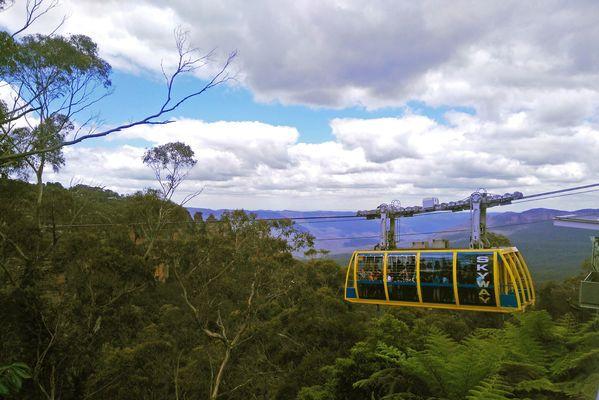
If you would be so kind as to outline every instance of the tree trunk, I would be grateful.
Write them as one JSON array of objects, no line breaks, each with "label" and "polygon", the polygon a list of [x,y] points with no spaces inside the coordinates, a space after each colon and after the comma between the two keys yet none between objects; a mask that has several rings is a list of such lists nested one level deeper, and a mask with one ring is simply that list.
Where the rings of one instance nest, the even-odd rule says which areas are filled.
[{"label": "tree trunk", "polygon": [[217,375],[214,382],[214,386],[211,395],[210,400],[216,400],[219,394],[219,389],[225,369],[228,363],[230,356],[231,351],[231,347],[227,345],[224,358],[221,362]]},{"label": "tree trunk", "polygon": [[38,229],[41,229],[41,211],[43,196],[43,188],[44,190],[43,181],[43,172],[45,159],[42,155],[39,168],[35,171],[37,180],[37,190],[36,213],[36,217]]}]

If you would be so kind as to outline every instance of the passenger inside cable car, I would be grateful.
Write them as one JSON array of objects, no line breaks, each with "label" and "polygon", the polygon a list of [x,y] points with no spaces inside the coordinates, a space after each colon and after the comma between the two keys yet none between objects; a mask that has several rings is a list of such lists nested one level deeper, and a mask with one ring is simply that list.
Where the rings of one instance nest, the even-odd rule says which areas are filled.
[{"label": "passenger inside cable car", "polygon": [[422,296],[423,302],[438,303],[444,303],[455,304],[453,289],[453,280],[452,276],[453,262],[453,257],[452,253],[428,253],[422,252],[420,256],[420,276]]},{"label": "passenger inside cable car", "polygon": [[383,278],[383,266],[384,254],[365,254],[363,255],[359,255],[357,260],[358,276],[358,293],[362,298],[386,300]]},{"label": "passenger inside cable car", "polygon": [[415,272],[416,270],[416,254],[395,254],[388,256],[388,274],[391,279],[388,279],[387,287],[388,287],[390,300],[405,301],[418,301],[417,289]]},{"label": "passenger inside cable car", "polygon": [[534,289],[526,263],[515,247],[476,250],[472,249],[367,251],[354,253],[349,266],[346,281],[346,293],[345,297],[346,301],[394,305],[504,312],[521,311],[534,303]]}]

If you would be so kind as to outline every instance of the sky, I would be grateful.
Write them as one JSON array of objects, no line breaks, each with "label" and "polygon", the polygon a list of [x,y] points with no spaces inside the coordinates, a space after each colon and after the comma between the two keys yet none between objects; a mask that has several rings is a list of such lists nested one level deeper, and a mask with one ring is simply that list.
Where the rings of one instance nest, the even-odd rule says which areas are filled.
[{"label": "sky", "polygon": [[[66,165],[57,173],[48,173],[45,179],[69,185],[79,183],[102,186],[124,194],[156,186],[152,171],[141,163],[146,148],[179,140],[192,146],[198,161],[175,198],[203,190],[188,206],[214,208],[321,210],[370,209],[395,199],[407,206],[419,204],[422,198],[434,196],[443,201],[459,200],[481,187],[494,194],[517,191],[529,194],[599,182],[599,7],[597,1],[366,1],[248,1],[61,0],[59,5],[30,28],[28,33],[52,31],[63,16],[67,17],[58,34],[87,34],[98,44],[101,56],[113,66],[113,93],[95,106],[99,125],[108,127],[140,118],[156,110],[166,94],[160,65],[169,70],[177,59],[173,31],[178,28],[188,32],[189,42],[202,55],[214,51],[206,66],[183,77],[175,89],[177,97],[199,88],[220,69],[228,53],[238,52],[228,71],[233,79],[214,88],[170,114],[172,124],[137,127],[102,139],[90,140],[65,149]],[[513,206],[509,210],[543,207],[570,209],[599,207],[599,192]],[[24,1],[19,0],[0,15],[0,26],[13,32],[23,23]]]}]

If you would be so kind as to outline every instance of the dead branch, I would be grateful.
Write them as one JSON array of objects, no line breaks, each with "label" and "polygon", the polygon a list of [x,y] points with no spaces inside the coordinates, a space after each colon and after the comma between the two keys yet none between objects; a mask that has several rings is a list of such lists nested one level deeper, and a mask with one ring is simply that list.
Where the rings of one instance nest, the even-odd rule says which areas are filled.
[{"label": "dead branch", "polygon": [[28,0],[26,6],[26,17],[24,25],[10,36],[13,38],[26,30],[41,17],[46,14],[51,10],[55,8],[58,4],[58,0],[54,0],[49,3],[46,7],[42,7],[44,0]]}]

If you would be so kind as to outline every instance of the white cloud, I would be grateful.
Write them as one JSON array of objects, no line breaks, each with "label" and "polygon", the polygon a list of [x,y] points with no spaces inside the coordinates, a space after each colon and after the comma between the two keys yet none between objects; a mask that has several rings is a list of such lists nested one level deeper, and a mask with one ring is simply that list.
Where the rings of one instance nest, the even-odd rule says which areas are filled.
[{"label": "white cloud", "polygon": [[[330,209],[355,209],[373,207],[382,201],[398,198],[405,204],[417,204],[423,196],[436,195],[445,200],[460,199],[481,186],[495,193],[520,190],[530,194],[559,187],[588,183],[596,178],[597,164],[596,155],[599,150],[599,132],[588,125],[577,126],[564,134],[562,128],[522,137],[512,134],[524,124],[534,132],[533,119],[519,113],[508,117],[503,124],[484,121],[474,116],[454,114],[446,116],[452,125],[443,125],[423,116],[408,115],[396,118],[366,119],[337,119],[330,121],[336,140],[320,143],[301,143],[295,128],[254,122],[206,122],[188,119],[180,120],[172,124],[136,128],[124,134],[125,139],[142,139],[154,145],[175,141],[187,142],[196,153],[199,162],[181,188],[181,195],[206,187],[194,205],[216,207]],[[103,185],[120,192],[130,192],[154,185],[152,173],[141,162],[143,148],[111,142],[109,147],[73,147],[66,150],[67,165],[58,175],[50,174],[47,179],[57,179],[66,183],[73,181]]]},{"label": "white cloud", "polygon": [[[63,28],[63,32],[88,34],[99,43],[102,53],[116,68],[130,70],[141,68],[158,71],[161,59],[173,60],[172,30],[179,25],[189,30],[194,45],[206,51],[216,48],[222,53],[239,50],[238,66],[240,82],[251,90],[259,100],[336,107],[363,105],[367,107],[400,106],[410,99],[419,99],[432,104],[466,105],[474,107],[481,114],[496,117],[522,109],[539,108],[537,117],[564,122],[586,118],[590,109],[597,110],[599,74],[599,25],[595,23],[599,10],[599,3],[590,1],[571,2],[554,0],[539,4],[514,0],[501,2],[461,0],[448,3],[437,1],[346,1],[326,2],[307,0],[285,3],[269,0],[216,2],[170,1],[142,0],[128,1],[64,0],[61,6],[32,28],[47,32],[63,13],[70,16]],[[0,23],[15,29],[22,20],[22,5],[0,14]],[[209,74],[210,68],[198,73]]]},{"label": "white cloud", "polygon": [[[374,2],[300,0],[282,5],[277,1],[198,2],[178,0],[167,3],[151,0],[118,1],[64,0],[63,5],[34,27],[47,33],[62,13],[71,15],[61,31],[88,34],[98,42],[102,53],[116,69],[159,71],[160,59],[173,60],[172,30],[177,24],[189,29],[193,43],[205,51],[216,48],[223,53],[238,49],[239,81],[261,101],[333,107],[364,106],[370,109],[405,105],[408,100],[419,100],[430,106],[473,107],[474,115],[448,111],[445,125],[420,115],[375,119],[332,119],[333,140],[315,144],[302,143],[295,128],[248,121],[208,123],[189,119],[170,125],[139,128],[118,137],[141,138],[157,144],[180,139],[192,145],[200,161],[184,188],[191,191],[206,184],[205,204],[224,207],[305,208],[345,208],[368,207],[400,195],[404,203],[417,202],[420,197],[435,194],[453,199],[481,186],[497,191],[516,189],[539,191],[560,185],[590,182],[599,172],[599,47],[599,2],[550,0],[541,4],[518,1],[489,2],[461,0],[452,2],[379,0]],[[67,150],[67,166],[59,179],[76,176],[123,191],[131,191],[151,184],[151,176],[140,163],[142,148],[113,146],[109,148],[79,147]],[[0,23],[14,29],[22,19],[18,5],[0,15]],[[199,72],[201,77],[214,71],[209,68]]]}]

